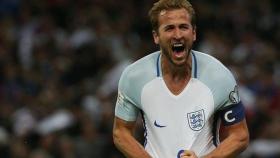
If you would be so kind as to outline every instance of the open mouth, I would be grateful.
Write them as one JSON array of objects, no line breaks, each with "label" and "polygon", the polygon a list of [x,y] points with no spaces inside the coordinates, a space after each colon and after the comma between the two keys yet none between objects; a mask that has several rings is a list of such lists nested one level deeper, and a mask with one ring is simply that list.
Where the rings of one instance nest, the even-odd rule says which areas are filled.
[{"label": "open mouth", "polygon": [[172,51],[176,53],[179,53],[184,51],[185,49],[185,45],[182,43],[174,43],[172,46]]}]

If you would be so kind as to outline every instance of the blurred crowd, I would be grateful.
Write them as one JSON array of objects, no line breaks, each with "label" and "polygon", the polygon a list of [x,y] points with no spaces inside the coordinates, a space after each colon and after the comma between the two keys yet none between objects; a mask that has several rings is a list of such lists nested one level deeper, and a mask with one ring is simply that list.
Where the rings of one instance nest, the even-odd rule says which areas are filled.
[{"label": "blurred crowd", "polygon": [[[150,25],[147,12],[155,1],[147,0],[78,0],[0,0],[0,158],[119,158],[123,157],[112,144],[112,128],[118,81],[123,69],[132,62],[158,49],[153,42]],[[280,157],[280,52],[280,2],[276,0],[191,0],[197,12],[197,30],[198,38],[193,49],[213,55],[224,63],[234,74],[239,85],[240,96],[246,108],[248,125],[250,132],[251,142],[249,148],[243,153],[242,158],[273,158]],[[137,139],[142,140],[142,126],[140,118],[136,134]]]}]

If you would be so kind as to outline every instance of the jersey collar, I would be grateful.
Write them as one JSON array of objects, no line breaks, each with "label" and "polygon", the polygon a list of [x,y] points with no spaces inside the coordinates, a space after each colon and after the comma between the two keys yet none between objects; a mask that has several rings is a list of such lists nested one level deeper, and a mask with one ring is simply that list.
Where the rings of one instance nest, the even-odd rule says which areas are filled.
[{"label": "jersey collar", "polygon": [[[191,50],[192,62],[192,78],[197,78],[197,60],[194,52]],[[157,67],[157,77],[161,77],[162,76],[161,65],[160,63],[161,59],[161,53],[159,52],[157,59],[156,65],[157,63],[156,69]]]}]

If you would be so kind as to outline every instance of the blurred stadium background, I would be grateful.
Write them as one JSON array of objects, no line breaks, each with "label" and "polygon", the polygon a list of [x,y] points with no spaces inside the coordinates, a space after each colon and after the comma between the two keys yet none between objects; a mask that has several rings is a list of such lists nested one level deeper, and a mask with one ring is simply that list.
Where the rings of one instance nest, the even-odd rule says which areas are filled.
[{"label": "blurred stadium background", "polygon": [[[121,72],[127,65],[145,55],[157,50],[152,40],[151,30],[147,13],[154,1],[148,0],[77,0],[0,0],[0,158],[122,158],[120,154],[114,147],[111,134],[118,80]],[[248,124],[251,136],[251,142],[249,148],[239,157],[250,158],[280,158],[280,9],[280,3],[276,0],[191,0],[198,14],[198,38],[194,49],[211,54],[222,61],[234,74],[239,84],[240,95],[246,107]],[[141,128],[141,123],[139,120],[139,129],[136,133],[137,137],[142,141]]]}]

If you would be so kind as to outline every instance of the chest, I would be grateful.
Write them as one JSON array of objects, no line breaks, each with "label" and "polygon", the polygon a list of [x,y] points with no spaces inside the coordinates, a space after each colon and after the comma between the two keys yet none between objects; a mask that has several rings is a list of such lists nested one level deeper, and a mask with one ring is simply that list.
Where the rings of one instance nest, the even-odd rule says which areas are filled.
[{"label": "chest", "polygon": [[203,117],[204,120],[207,120],[214,112],[214,105],[213,96],[209,88],[199,81],[195,79],[191,79],[186,86],[178,95],[174,95],[173,93],[169,91],[168,87],[165,85],[163,80],[159,78],[151,82],[144,87],[142,92],[141,99],[141,103],[142,109],[148,120],[152,123],[156,120],[160,120],[167,124],[172,124],[177,123],[181,120],[191,119],[193,115],[195,120],[199,117]]}]

